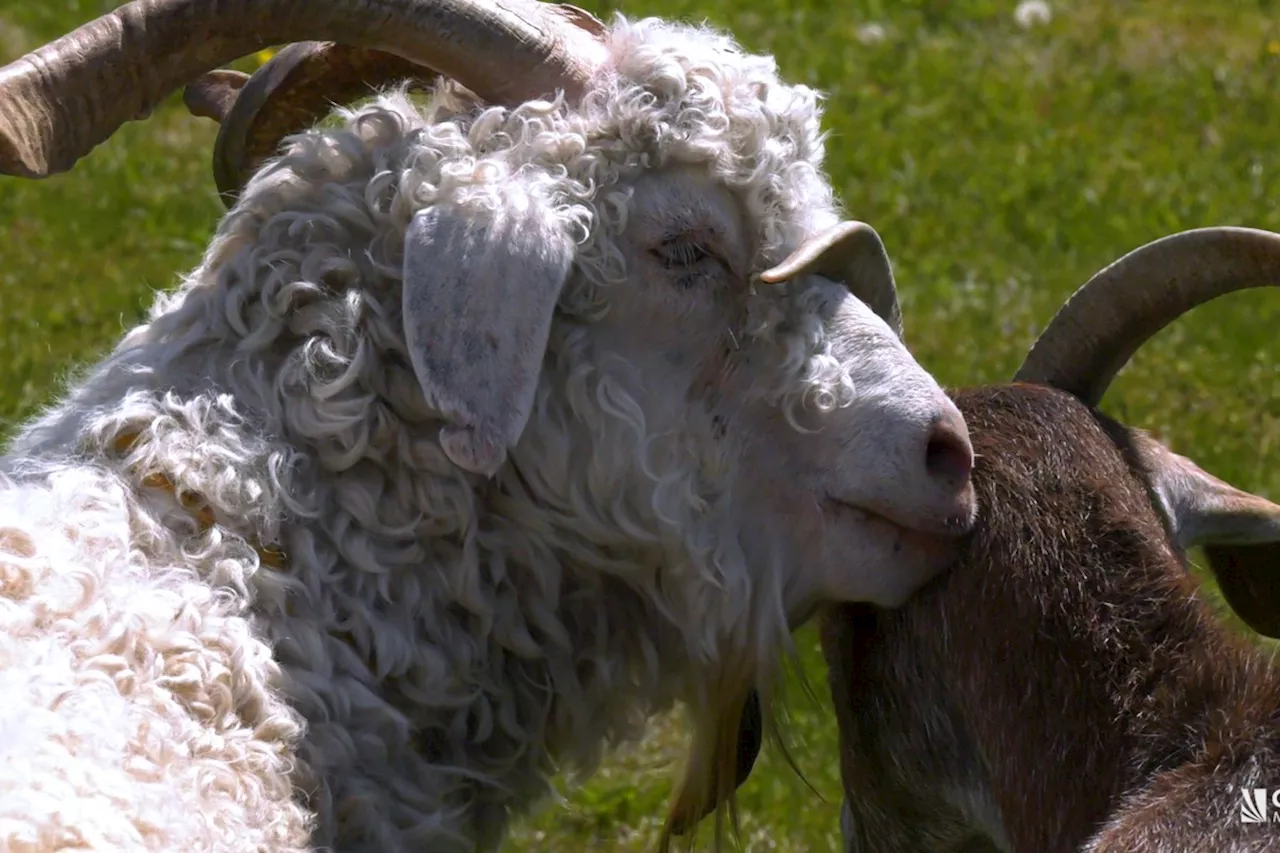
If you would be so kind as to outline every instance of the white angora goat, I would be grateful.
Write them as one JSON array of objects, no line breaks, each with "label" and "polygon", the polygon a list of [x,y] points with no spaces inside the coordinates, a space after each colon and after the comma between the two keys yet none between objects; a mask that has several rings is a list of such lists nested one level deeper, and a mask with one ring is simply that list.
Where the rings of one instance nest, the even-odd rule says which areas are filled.
[{"label": "white angora goat", "polygon": [[[654,20],[603,23],[568,7],[456,0],[137,0],[0,70],[0,173],[36,178],[64,170],[119,127],[193,79],[223,123],[219,157],[250,156],[245,137],[266,132],[280,157],[244,165],[244,188],[218,180],[233,203],[198,267],[50,410],[20,431],[0,463],[0,842],[9,849],[294,850],[313,843],[344,851],[491,849],[560,769],[589,772],[607,746],[638,734],[648,716],[682,699],[695,719],[695,746],[672,826],[686,826],[733,788],[732,772],[697,733],[774,673],[791,629],[825,600],[898,604],[941,569],[974,515],[970,444],[959,412],[901,344],[889,265],[874,230],[841,220],[822,168],[819,98],[780,81],[772,59],[745,54],[725,35]],[[421,109],[396,89],[331,129],[306,129],[317,114],[281,103],[383,49],[386,71],[447,75]],[[248,81],[215,66],[270,44],[310,37],[357,44],[295,46]]]}]

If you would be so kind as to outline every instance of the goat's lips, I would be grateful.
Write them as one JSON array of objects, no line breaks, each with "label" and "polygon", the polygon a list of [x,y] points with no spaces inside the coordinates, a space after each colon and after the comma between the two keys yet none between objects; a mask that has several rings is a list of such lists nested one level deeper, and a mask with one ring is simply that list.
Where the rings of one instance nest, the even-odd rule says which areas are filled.
[{"label": "goat's lips", "polygon": [[909,539],[951,539],[966,535],[972,528],[977,518],[973,501],[959,500],[953,511],[945,514],[913,517],[909,518],[881,507],[873,509],[864,504],[855,504],[829,495],[827,502],[845,513],[853,512],[867,520],[887,525],[900,535]]}]

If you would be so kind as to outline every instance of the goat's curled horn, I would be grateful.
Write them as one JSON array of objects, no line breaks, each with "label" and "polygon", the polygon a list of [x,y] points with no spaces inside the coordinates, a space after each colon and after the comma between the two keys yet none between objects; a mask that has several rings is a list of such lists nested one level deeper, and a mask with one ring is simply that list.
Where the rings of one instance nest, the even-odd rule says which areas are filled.
[{"label": "goat's curled horn", "polygon": [[[205,75],[187,87],[184,97],[191,112],[218,120],[220,126],[213,156],[213,174],[223,202],[230,206],[254,170],[275,152],[282,138],[316,124],[328,114],[334,104],[351,103],[391,83],[406,80],[425,87],[438,76],[438,65],[424,65],[381,50],[334,42],[307,41],[287,45],[250,76],[241,74],[232,79],[224,68]],[[595,35],[604,35],[604,24],[588,13],[566,3],[543,8]],[[505,103],[491,94],[486,99],[494,103]],[[216,110],[207,106],[216,101]]]},{"label": "goat's curled horn", "polygon": [[1098,272],[1063,305],[1032,347],[1014,380],[1049,385],[1071,393],[1088,405],[1097,406],[1116,375],[1146,341],[1183,314],[1208,301],[1239,290],[1280,284],[1280,234],[1249,228],[1215,227],[1191,230],[1158,239],[1135,250]]},{"label": "goat's curled horn", "polygon": [[212,160],[215,183],[225,205],[230,206],[256,167],[275,153],[282,138],[311,126],[327,115],[335,104],[351,103],[365,97],[390,82],[405,80],[423,86],[438,76],[434,70],[385,51],[330,42],[306,41],[287,45],[250,76],[223,68],[206,74],[185,88],[184,101],[193,114],[214,119],[220,124]]},{"label": "goat's curled horn", "polygon": [[[598,22],[580,9],[523,0],[150,0],[135,0],[0,68],[0,173],[36,179],[66,171],[127,121],[145,117],[170,93],[222,65],[272,45],[320,39],[376,50],[449,76],[491,103],[513,103],[563,90],[572,97],[578,95],[605,55]],[[212,114],[235,103],[211,104]]]}]

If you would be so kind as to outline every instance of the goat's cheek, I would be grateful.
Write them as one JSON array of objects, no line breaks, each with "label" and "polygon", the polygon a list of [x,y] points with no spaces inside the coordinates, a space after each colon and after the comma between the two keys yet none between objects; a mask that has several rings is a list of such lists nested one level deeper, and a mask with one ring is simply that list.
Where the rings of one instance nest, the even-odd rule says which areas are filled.
[{"label": "goat's cheek", "polygon": [[740,457],[737,474],[752,486],[739,491],[734,510],[738,527],[742,532],[749,547],[765,550],[779,549],[788,565],[809,567],[822,565],[828,522],[813,494],[797,486],[795,474],[788,476],[778,471],[770,464],[761,464],[759,451],[748,450]]}]

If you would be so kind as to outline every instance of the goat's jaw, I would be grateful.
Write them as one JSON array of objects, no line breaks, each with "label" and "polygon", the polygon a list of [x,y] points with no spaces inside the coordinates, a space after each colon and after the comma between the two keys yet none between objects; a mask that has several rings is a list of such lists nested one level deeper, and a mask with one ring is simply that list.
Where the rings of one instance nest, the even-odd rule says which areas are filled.
[{"label": "goat's jaw", "polygon": [[829,602],[865,602],[888,608],[900,607],[923,586],[952,565],[960,556],[966,534],[971,530],[977,512],[971,511],[957,515],[955,521],[939,524],[930,529],[905,525],[880,513],[829,499],[823,509],[827,519],[823,546],[820,597]]}]

